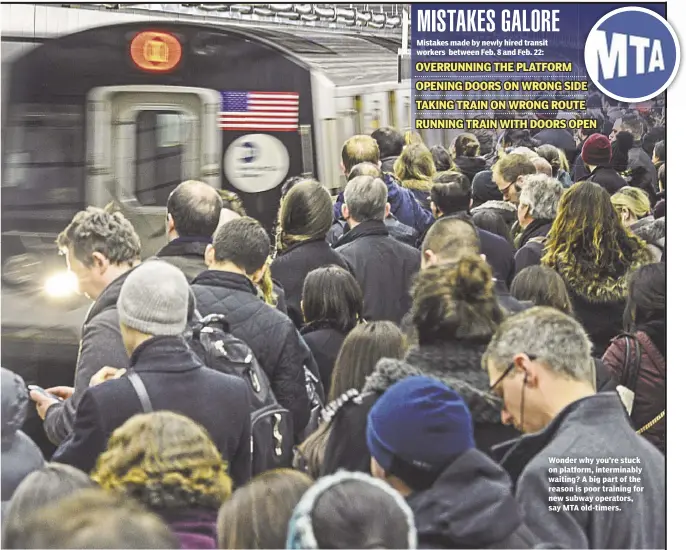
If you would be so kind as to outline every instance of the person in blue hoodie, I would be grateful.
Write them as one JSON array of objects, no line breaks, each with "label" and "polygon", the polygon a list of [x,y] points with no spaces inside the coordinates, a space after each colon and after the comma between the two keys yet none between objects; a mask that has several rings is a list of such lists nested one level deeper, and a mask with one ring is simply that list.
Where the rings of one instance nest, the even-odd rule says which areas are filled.
[{"label": "person in blue hoodie", "polygon": [[524,523],[511,489],[511,482],[506,471],[485,454],[475,448],[472,419],[469,409],[459,394],[437,380],[422,376],[411,376],[397,383],[385,392],[372,408],[368,416],[366,438],[371,457],[371,471],[373,476],[386,482],[404,496],[413,513],[420,548],[533,548],[538,541]]},{"label": "person in blue hoodie", "polygon": [[[431,213],[420,205],[411,191],[403,187],[393,174],[384,173],[383,180],[388,190],[388,201],[391,206],[391,214],[400,222],[415,229],[419,234],[434,221]],[[356,135],[347,140],[344,144],[342,151],[342,168],[347,179],[350,172],[354,166],[363,162],[369,162],[381,166],[380,154],[378,144],[372,137],[365,135]],[[342,219],[342,207],[344,202],[343,191],[338,196],[334,208],[335,219]]]}]

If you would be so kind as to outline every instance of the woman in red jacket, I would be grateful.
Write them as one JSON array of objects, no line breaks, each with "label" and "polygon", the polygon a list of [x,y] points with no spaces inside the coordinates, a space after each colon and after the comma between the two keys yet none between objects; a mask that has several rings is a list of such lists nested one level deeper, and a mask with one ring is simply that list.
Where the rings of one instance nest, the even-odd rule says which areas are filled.
[{"label": "woman in red jacket", "polygon": [[[637,430],[647,439],[664,453],[665,449],[666,429],[665,409],[666,399],[666,272],[664,263],[655,263],[640,268],[630,278],[625,319],[626,328],[633,334],[640,345],[640,363],[635,388],[629,388],[635,391],[634,403],[631,417]],[[626,357],[627,342],[633,339],[620,336],[613,340],[603,357],[603,361],[620,383],[630,385],[627,368],[634,362],[635,344],[631,341],[630,352]]]}]

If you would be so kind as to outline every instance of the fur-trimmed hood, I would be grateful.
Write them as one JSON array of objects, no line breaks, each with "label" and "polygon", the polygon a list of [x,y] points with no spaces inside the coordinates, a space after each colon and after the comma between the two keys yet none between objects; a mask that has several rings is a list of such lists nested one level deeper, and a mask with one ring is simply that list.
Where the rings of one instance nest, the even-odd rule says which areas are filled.
[{"label": "fur-trimmed hood", "polygon": [[646,247],[637,253],[632,264],[628,266],[622,275],[618,277],[602,277],[597,271],[584,270],[577,264],[568,263],[558,260],[553,268],[560,274],[569,290],[590,303],[602,303],[622,301],[626,299],[628,288],[628,277],[631,272],[653,261],[650,251]]},{"label": "fur-trimmed hood", "polygon": [[502,401],[489,391],[490,385],[488,374],[481,368],[481,360],[488,342],[470,342],[457,340],[428,346],[410,348],[405,358],[409,364],[421,370],[424,375],[438,379],[461,395],[469,406],[474,422],[501,424]]},{"label": "fur-trimmed hood", "polygon": [[401,182],[401,185],[406,188],[413,191],[430,192],[433,185],[431,178],[426,180],[405,180]]},{"label": "fur-trimmed hood", "polygon": [[656,220],[653,216],[647,216],[632,224],[631,230],[634,234],[648,243],[659,247],[664,248],[666,232],[665,221],[664,217]]},{"label": "fur-trimmed hood", "polygon": [[516,214],[517,210],[516,206],[509,202],[501,200],[490,200],[478,206],[471,209],[472,212],[477,212],[477,211],[490,209],[494,210],[498,210]]}]

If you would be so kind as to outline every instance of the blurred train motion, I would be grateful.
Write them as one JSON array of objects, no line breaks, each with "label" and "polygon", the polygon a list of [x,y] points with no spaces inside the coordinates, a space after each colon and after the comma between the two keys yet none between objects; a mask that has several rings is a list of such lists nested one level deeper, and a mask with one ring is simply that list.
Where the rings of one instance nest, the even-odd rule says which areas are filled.
[{"label": "blurred train motion", "polygon": [[353,134],[370,132],[384,124],[406,129],[410,124],[410,85],[397,83],[400,36],[267,25],[247,26],[243,23],[202,24],[187,17],[152,18],[140,15],[48,6],[4,4],[3,9],[2,60],[2,365],[20,373],[27,382],[48,386],[72,381],[79,333],[88,303],[70,292],[66,269],[53,241],[75,213],[89,205],[104,206],[114,199],[132,220],[145,244],[145,256],[153,254],[165,242],[164,219],[167,195],[179,182],[193,178],[240,193],[249,213],[271,229],[280,200],[280,185],[290,176],[311,173],[333,191],[345,184],[339,166],[342,143]]}]

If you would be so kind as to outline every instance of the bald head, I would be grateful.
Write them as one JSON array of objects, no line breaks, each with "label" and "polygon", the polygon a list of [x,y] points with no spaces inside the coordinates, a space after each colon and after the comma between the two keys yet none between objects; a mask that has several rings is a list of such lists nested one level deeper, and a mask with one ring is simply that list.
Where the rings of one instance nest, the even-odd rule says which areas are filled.
[{"label": "bald head", "polygon": [[189,180],[178,185],[170,195],[167,204],[167,211],[171,218],[168,222],[168,233],[171,239],[174,235],[181,237],[202,237],[210,240],[219,222],[222,206],[222,199],[216,190],[204,182]]},{"label": "bald head", "polygon": [[422,245],[422,269],[434,265],[458,261],[464,254],[480,254],[480,242],[477,230],[471,222],[454,217],[442,218],[435,222],[427,233]]},{"label": "bald head", "polygon": [[380,156],[378,144],[371,136],[363,135],[356,135],[347,140],[344,144],[342,151],[342,162],[346,176],[350,172],[355,165],[365,162],[369,162],[378,165],[380,161]]},{"label": "bald head", "polygon": [[545,159],[541,157],[538,157],[532,161],[536,169],[537,173],[546,175],[550,177],[553,175],[552,171],[552,167],[549,162]]}]

